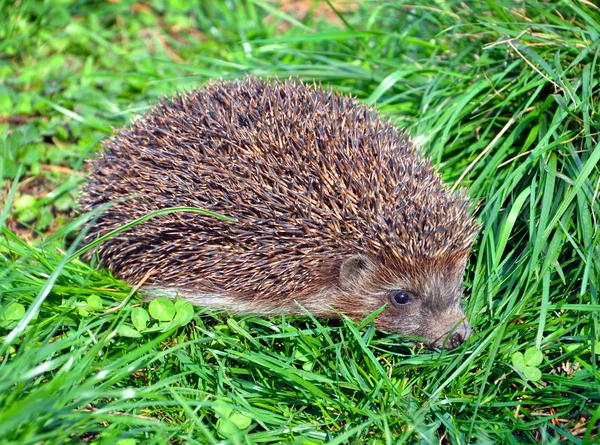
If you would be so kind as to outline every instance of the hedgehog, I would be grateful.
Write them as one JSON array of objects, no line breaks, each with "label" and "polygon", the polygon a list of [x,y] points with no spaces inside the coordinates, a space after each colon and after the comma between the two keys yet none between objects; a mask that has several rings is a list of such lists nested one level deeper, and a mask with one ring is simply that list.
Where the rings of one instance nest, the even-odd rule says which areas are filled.
[{"label": "hedgehog", "polygon": [[298,79],[267,81],[248,76],[240,80],[212,81],[201,88],[161,99],[150,111],[104,141],[102,151],[93,163],[80,199],[81,212],[107,207],[88,227],[87,243],[155,210],[183,206],[210,210],[231,219],[223,220],[195,212],[173,212],[151,218],[101,242],[94,253],[103,266],[131,285],[139,285],[148,300],[160,295],[187,299],[193,304],[237,313],[306,315],[307,311],[320,318],[346,317],[358,321],[380,309],[373,322],[378,330],[421,338],[434,347],[455,348],[473,333],[461,307],[464,272],[478,228],[474,220],[472,205],[465,191],[451,191],[405,131],[355,99]]}]

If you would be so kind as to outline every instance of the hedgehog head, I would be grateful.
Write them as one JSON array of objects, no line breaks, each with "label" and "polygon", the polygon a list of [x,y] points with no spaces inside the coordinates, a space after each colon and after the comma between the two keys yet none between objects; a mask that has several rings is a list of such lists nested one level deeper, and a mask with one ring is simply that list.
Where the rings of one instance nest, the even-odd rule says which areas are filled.
[{"label": "hedgehog head", "polygon": [[359,302],[363,308],[374,310],[385,305],[385,309],[374,322],[383,330],[421,337],[431,340],[433,346],[456,347],[469,337],[472,331],[461,307],[464,271],[478,227],[469,213],[470,205],[468,197],[463,193],[455,193],[442,186],[424,186],[422,180],[413,200],[410,193],[401,192],[397,198],[402,208],[393,210],[393,204],[384,212],[374,219],[378,236],[371,235],[358,244],[362,247],[346,255],[339,264],[339,274],[337,288],[346,295],[344,302]]},{"label": "hedgehog head", "polygon": [[338,288],[345,296],[344,300],[351,305],[358,305],[355,310],[375,310],[386,305],[375,321],[376,326],[385,331],[430,339],[432,346],[454,348],[460,345],[471,335],[472,331],[461,307],[464,271],[468,256],[468,250],[453,255],[430,258],[376,258],[363,254],[352,255],[343,260],[339,269]]}]

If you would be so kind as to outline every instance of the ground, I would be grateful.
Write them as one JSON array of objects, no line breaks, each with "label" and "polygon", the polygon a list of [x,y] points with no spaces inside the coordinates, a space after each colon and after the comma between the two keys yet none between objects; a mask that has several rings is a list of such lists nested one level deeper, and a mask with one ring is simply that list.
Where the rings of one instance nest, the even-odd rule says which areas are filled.
[{"label": "ground", "polygon": [[[0,17],[0,231],[0,438],[11,444],[46,443],[301,443],[591,443],[597,439],[600,413],[600,375],[597,365],[600,255],[599,93],[600,9],[590,1],[461,2],[447,1],[285,2],[240,0],[193,3],[177,0],[84,2],[23,0],[5,8]],[[475,215],[482,225],[467,271],[464,307],[476,334],[463,347],[450,351],[429,349],[412,340],[374,330],[368,317],[362,324],[301,317],[234,316],[191,307],[183,301],[144,303],[132,289],[109,273],[83,262],[78,237],[84,219],[77,214],[77,198],[88,164],[115,127],[125,125],[164,95],[199,86],[211,78],[240,78],[248,72],[264,78],[297,76],[357,97],[411,132],[450,185],[466,188],[479,205]]]}]

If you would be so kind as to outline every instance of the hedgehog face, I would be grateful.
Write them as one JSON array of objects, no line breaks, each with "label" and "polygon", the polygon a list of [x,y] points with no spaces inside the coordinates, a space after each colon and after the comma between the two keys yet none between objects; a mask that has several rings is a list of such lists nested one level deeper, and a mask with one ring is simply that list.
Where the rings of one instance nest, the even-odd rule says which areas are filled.
[{"label": "hedgehog face", "polygon": [[397,263],[389,265],[373,260],[363,255],[356,255],[344,261],[340,270],[340,282],[346,291],[370,301],[369,306],[375,309],[386,304],[386,309],[379,315],[375,322],[378,328],[390,332],[394,332],[426,338],[430,340],[432,346],[451,349],[460,345],[472,334],[472,330],[462,310],[460,302],[466,258],[457,263],[444,261],[428,262],[417,268],[409,266],[405,263]]}]

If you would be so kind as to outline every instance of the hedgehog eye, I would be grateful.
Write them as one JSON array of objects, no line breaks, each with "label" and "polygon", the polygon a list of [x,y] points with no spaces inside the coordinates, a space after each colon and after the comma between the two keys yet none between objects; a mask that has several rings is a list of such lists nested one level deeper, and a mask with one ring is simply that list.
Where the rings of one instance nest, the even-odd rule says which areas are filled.
[{"label": "hedgehog eye", "polygon": [[397,306],[401,306],[409,304],[411,299],[409,294],[406,292],[399,292],[395,294],[394,294],[392,298],[392,300],[393,304]]}]

